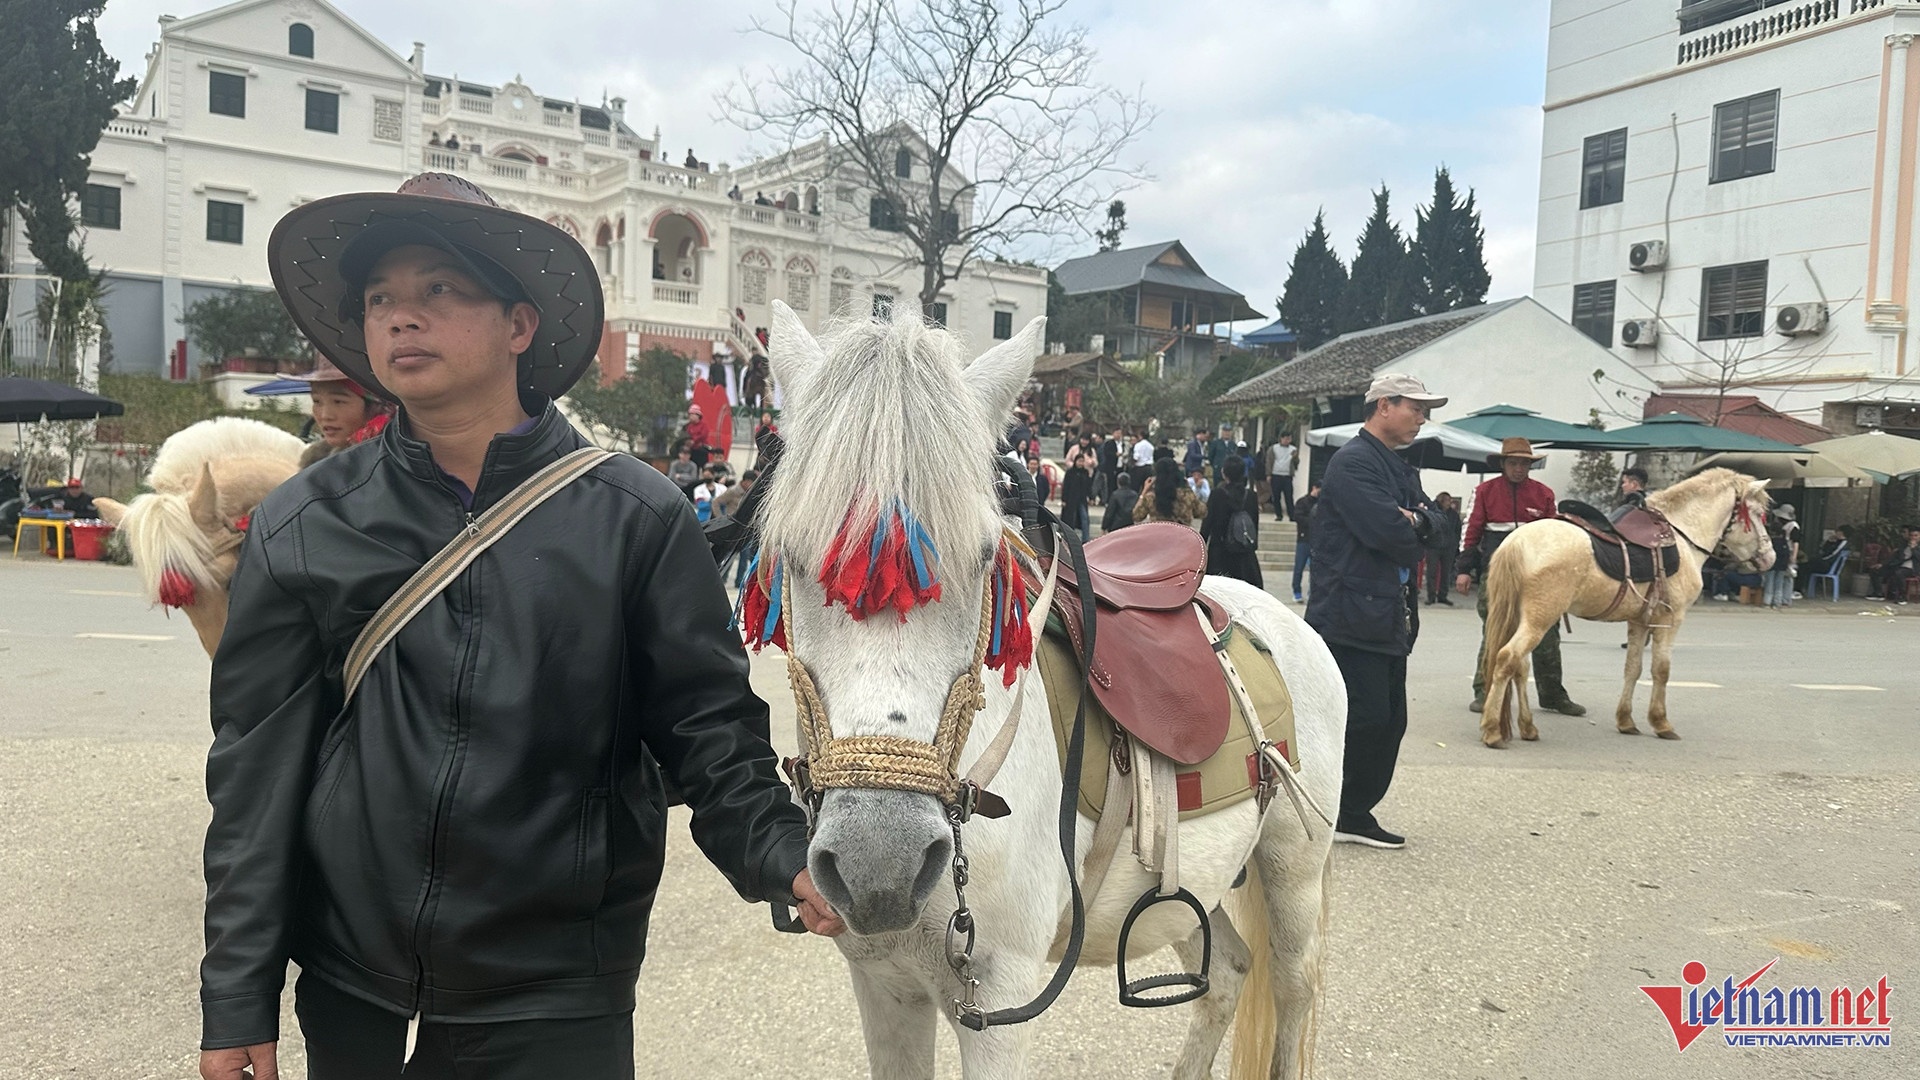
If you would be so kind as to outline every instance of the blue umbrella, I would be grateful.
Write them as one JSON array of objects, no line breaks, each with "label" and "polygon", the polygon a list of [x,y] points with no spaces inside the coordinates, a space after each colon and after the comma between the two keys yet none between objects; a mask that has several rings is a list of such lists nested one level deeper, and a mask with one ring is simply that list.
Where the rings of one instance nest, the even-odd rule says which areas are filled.
[{"label": "blue umbrella", "polygon": [[1792,453],[1804,455],[1810,452],[1808,448],[1727,428],[1713,426],[1690,414],[1671,412],[1650,419],[1642,424],[1607,433],[1620,438],[1630,438],[1642,448],[1658,450],[1759,453]]}]

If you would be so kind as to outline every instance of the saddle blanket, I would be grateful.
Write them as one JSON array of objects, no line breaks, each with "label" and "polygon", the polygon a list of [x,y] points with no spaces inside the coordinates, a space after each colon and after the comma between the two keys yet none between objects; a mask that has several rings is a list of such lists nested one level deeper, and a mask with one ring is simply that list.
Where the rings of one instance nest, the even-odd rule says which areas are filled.
[{"label": "saddle blanket", "polygon": [[[1623,581],[1623,572],[1630,570],[1630,581],[1637,583],[1651,583],[1654,579],[1652,553],[1648,548],[1630,545],[1627,549],[1628,558],[1624,567],[1620,544],[1589,535],[1596,562],[1601,571],[1614,581]],[[1663,576],[1670,576],[1676,573],[1679,565],[1679,554],[1676,546],[1659,548]]]},{"label": "saddle blanket", "polygon": [[[1211,813],[1253,797],[1259,780],[1258,747],[1237,695],[1230,695],[1232,712],[1227,738],[1217,753],[1198,765],[1184,767],[1176,774],[1178,805],[1182,820]],[[1298,758],[1294,748],[1294,714],[1290,692],[1267,650],[1237,626],[1230,626],[1222,639],[1225,649],[1245,684],[1266,735],[1297,768]],[[1048,619],[1047,630],[1035,646],[1035,661],[1045,684],[1058,751],[1063,761],[1075,714],[1086,688],[1076,653],[1057,617]],[[1095,699],[1088,702],[1085,745],[1082,761],[1079,808],[1087,817],[1098,818],[1107,798],[1108,757],[1112,752],[1117,722]],[[1214,674],[1225,682],[1224,671]]]}]

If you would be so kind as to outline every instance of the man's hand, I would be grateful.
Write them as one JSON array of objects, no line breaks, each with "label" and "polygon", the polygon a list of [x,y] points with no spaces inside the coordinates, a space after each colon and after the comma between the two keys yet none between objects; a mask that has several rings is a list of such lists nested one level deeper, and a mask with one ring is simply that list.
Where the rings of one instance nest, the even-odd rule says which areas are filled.
[{"label": "man's hand", "polygon": [[1406,520],[1418,530],[1421,519],[1412,511],[1403,507],[1400,512]]},{"label": "man's hand", "polygon": [[845,924],[814,886],[809,871],[803,869],[792,882],[792,892],[798,903],[798,911],[805,926],[812,933],[828,937],[837,937],[845,931]]},{"label": "man's hand", "polygon": [[1463,595],[1467,594],[1470,590],[1472,583],[1471,575],[1467,574],[1459,574],[1456,578],[1456,587],[1459,593]]},{"label": "man's hand", "polygon": [[[200,1057],[200,1075],[204,1080],[275,1080],[279,1078],[276,1060],[276,1043],[268,1042],[244,1047],[202,1051]],[[253,1071],[246,1071],[250,1065]]]}]

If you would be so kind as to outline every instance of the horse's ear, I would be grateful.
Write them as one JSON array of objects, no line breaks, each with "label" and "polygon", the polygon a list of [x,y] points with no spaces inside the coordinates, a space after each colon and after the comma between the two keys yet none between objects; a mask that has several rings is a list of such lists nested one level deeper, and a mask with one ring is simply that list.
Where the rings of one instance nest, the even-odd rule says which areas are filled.
[{"label": "horse's ear", "polygon": [[773,378],[789,395],[805,384],[824,366],[826,356],[813,335],[783,301],[776,299],[772,303],[772,324],[769,339],[768,363]]},{"label": "horse's ear", "polygon": [[188,498],[189,510],[196,525],[206,532],[213,533],[223,525],[219,513],[219,492],[209,464],[203,464],[200,475]]},{"label": "horse's ear", "polygon": [[1745,499],[1749,501],[1758,501],[1764,503],[1768,502],[1770,498],[1767,494],[1768,481],[1761,479],[1755,480],[1750,478]]},{"label": "horse's ear", "polygon": [[93,504],[101,519],[110,525],[119,526],[123,521],[128,509],[126,505],[110,498],[100,497],[93,500]]},{"label": "horse's ear", "polygon": [[1031,376],[1034,363],[1044,348],[1046,316],[1039,316],[1030,321],[1019,333],[975,359],[962,373],[963,382],[972,390],[989,416],[995,418],[996,424],[1004,424],[1020,394]]}]

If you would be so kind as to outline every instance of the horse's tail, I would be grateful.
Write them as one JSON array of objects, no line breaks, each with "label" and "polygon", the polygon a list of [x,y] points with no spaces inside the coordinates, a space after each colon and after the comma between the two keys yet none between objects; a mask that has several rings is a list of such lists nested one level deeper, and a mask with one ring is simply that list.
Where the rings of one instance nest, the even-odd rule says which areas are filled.
[{"label": "horse's tail", "polygon": [[[1249,861],[1247,885],[1231,892],[1227,900],[1227,913],[1251,953],[1250,965],[1236,1005],[1229,1076],[1234,1080],[1267,1080],[1271,1076],[1278,1035],[1278,1021],[1272,977],[1272,946],[1269,928],[1270,918],[1262,878],[1255,862]],[[1330,919],[1332,856],[1328,851],[1320,877],[1320,904],[1316,929],[1306,951],[1304,973],[1305,1014],[1294,1051],[1295,1077],[1302,1080],[1312,1075],[1320,1012],[1324,1002],[1324,968]]]},{"label": "horse's tail", "polygon": [[202,591],[224,588],[211,571],[214,555],[208,535],[196,524],[186,495],[155,492],[140,496],[127,505],[121,525],[149,602],[175,607],[189,606]]},{"label": "horse's tail", "polygon": [[1508,551],[1508,545],[1502,545],[1490,560],[1484,584],[1488,608],[1484,635],[1485,643],[1481,674],[1488,695],[1483,707],[1498,710],[1502,739],[1512,738],[1513,712],[1507,700],[1517,684],[1519,694],[1526,692],[1524,683],[1513,678],[1496,687],[1495,672],[1499,670],[1499,655],[1517,634],[1522,613],[1521,569],[1518,565],[1519,549]]},{"label": "horse's tail", "polygon": [[1230,1080],[1269,1080],[1277,1035],[1277,1019],[1272,985],[1269,916],[1258,860],[1248,860],[1246,885],[1231,891],[1226,901],[1229,918],[1251,952],[1250,965],[1238,998],[1234,1015]]}]

